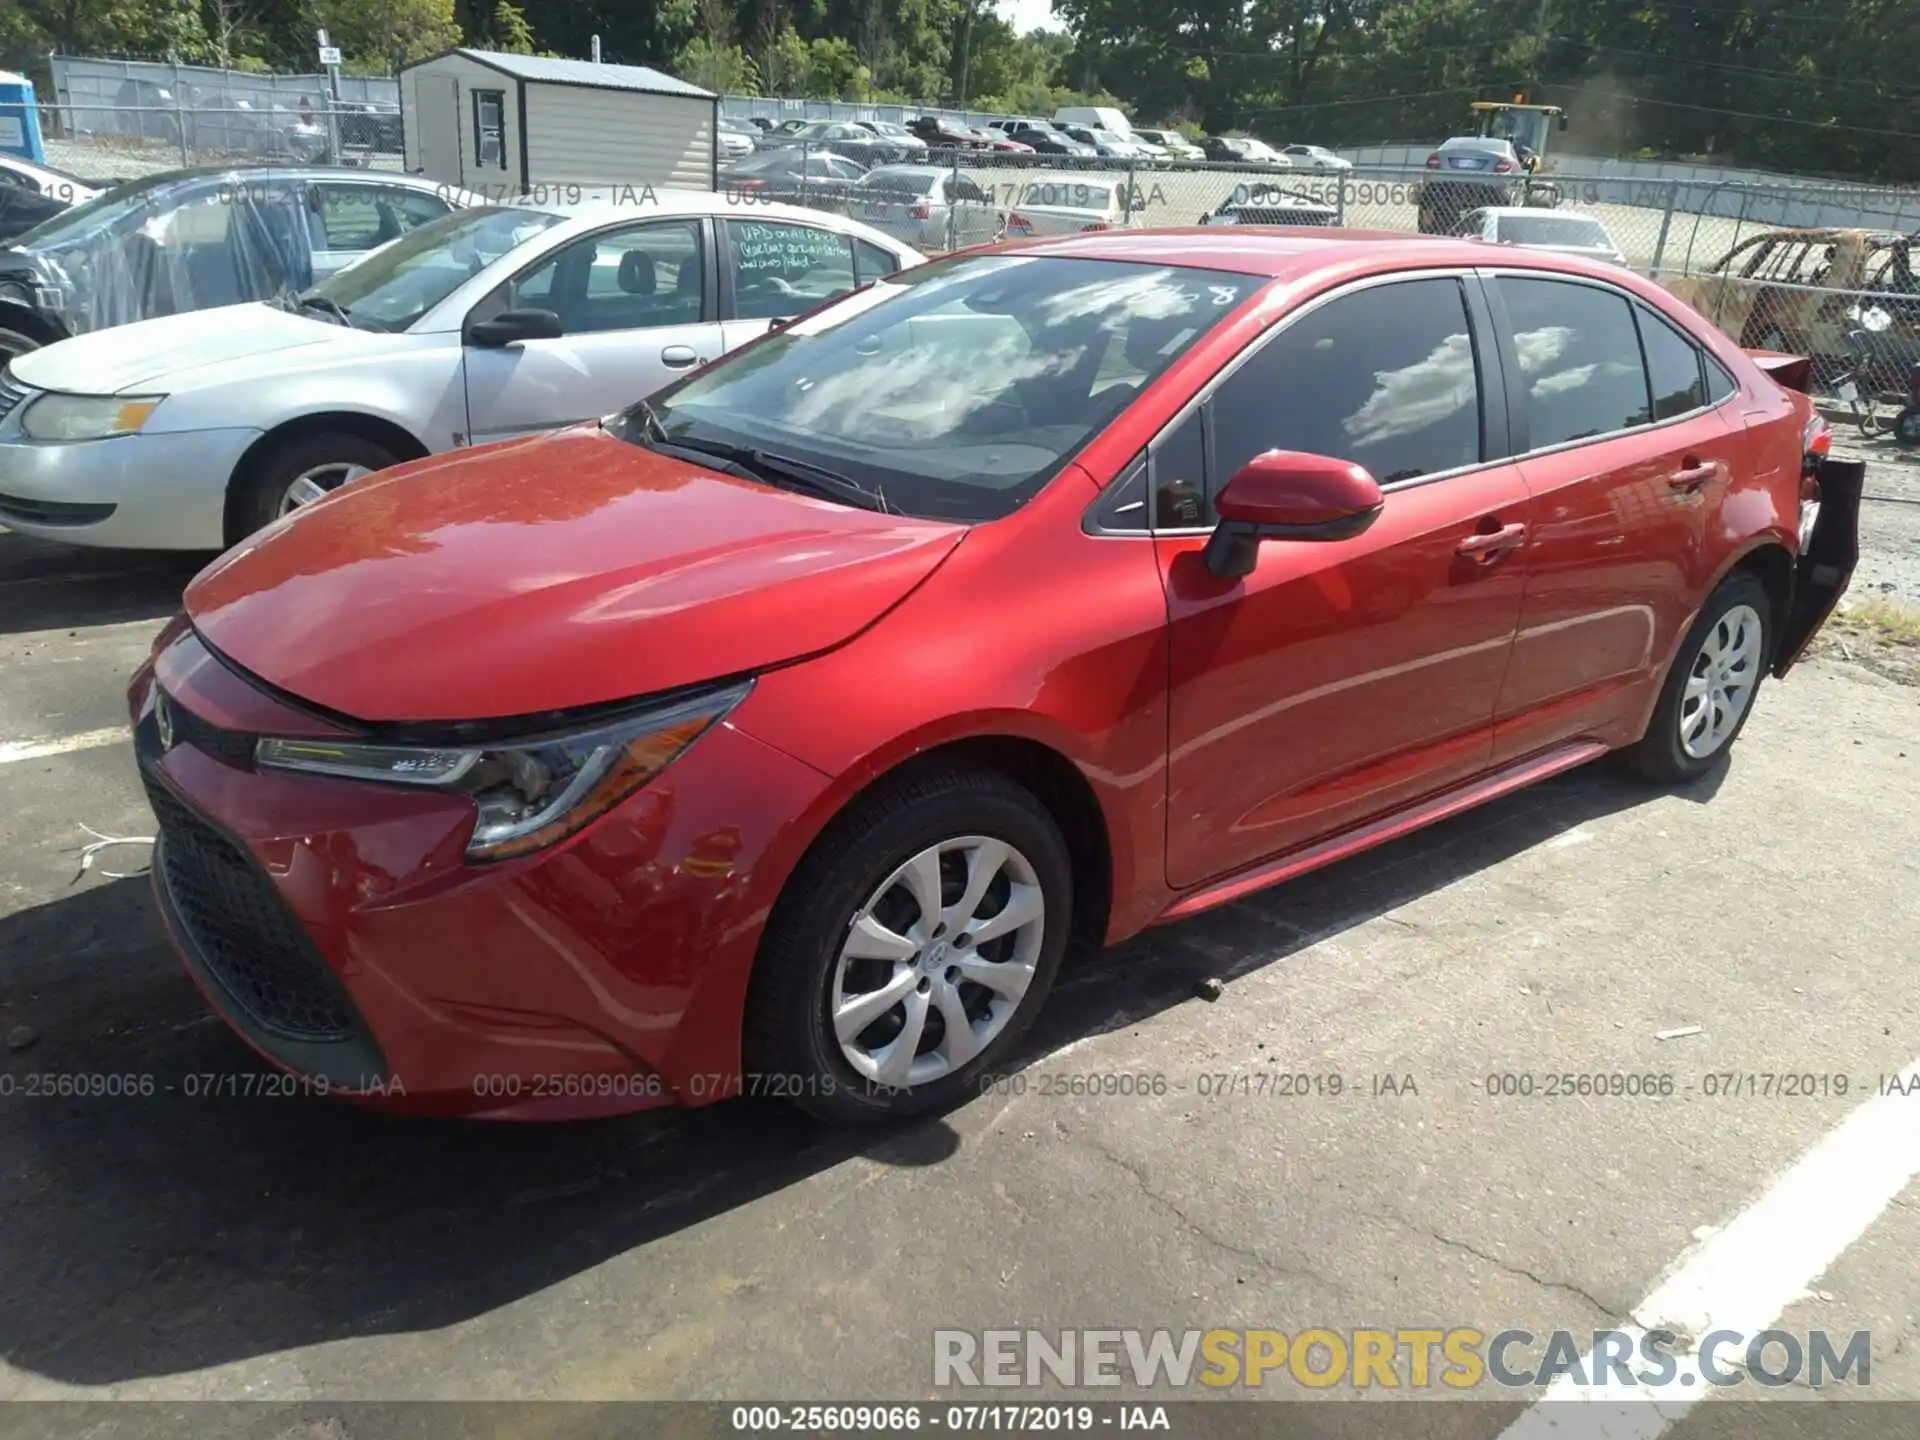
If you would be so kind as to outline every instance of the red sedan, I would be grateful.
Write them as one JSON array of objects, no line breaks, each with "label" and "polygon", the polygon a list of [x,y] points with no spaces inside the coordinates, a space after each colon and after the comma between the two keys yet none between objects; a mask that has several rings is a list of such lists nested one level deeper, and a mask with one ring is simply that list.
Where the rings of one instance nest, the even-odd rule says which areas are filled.
[{"label": "red sedan", "polygon": [[1096,945],[1209,909],[1612,751],[1648,778],[1685,784],[1723,761],[1767,676],[1788,670],[1851,576],[1861,468],[1831,461],[1795,361],[1747,354],[1658,287],[1610,267],[1457,241],[1336,231],[1208,230],[1088,235],[964,253],[856,291],[601,423],[426,460],[370,477],[254,537],[200,575],[131,688],[139,760],[160,824],[154,883],[167,925],[208,1000],[261,1055],[336,1094],[423,1111],[550,1119],[773,1092],[837,1121],[869,1121],[953,1104],[1014,1053],[1071,942]]}]

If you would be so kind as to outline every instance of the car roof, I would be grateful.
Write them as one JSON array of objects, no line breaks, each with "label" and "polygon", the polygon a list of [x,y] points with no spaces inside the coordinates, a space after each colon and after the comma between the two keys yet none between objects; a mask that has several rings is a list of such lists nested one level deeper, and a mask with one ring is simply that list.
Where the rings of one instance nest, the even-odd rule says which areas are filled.
[{"label": "car roof", "polygon": [[[1403,232],[1312,228],[1254,230],[1213,226],[1158,230],[1113,230],[1006,242],[994,249],[1028,255],[1107,260],[1209,269],[1291,281],[1327,271],[1368,273],[1428,267],[1473,267],[1487,264],[1485,243],[1465,238],[1409,235]],[[1617,271],[1552,252],[1515,250],[1529,266],[1618,280]]]},{"label": "car roof", "polygon": [[1455,136],[1445,139],[1438,148],[1442,150],[1457,149],[1461,150],[1470,149],[1489,151],[1510,151],[1513,147],[1509,140],[1501,137]]},{"label": "car roof", "polygon": [[770,202],[741,207],[739,197],[720,192],[658,188],[648,193],[644,187],[634,187],[635,195],[585,199],[561,204],[498,202],[503,208],[518,208],[560,216],[567,224],[548,233],[558,236],[562,231],[589,230],[611,221],[649,216],[676,217],[727,213],[748,220],[767,219],[794,220],[867,234],[869,228],[846,216],[817,208]]},{"label": "car roof", "polygon": [[905,164],[891,164],[874,167],[861,177],[862,181],[881,176],[896,175],[939,178],[952,174],[952,167],[945,165],[903,163]]}]

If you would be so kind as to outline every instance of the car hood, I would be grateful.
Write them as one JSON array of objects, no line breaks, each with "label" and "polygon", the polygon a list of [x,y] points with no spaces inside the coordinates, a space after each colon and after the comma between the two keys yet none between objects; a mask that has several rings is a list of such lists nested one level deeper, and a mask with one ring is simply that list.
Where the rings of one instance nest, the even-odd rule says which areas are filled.
[{"label": "car hood", "polygon": [[771,666],[831,648],[860,632],[916,588],[961,541],[966,527],[865,511],[744,481],[629,444],[592,426],[402,465],[352,485],[257,534],[202,572],[185,593],[186,609],[207,644],[271,686],[332,712],[370,722],[430,722],[518,717],[612,702]]},{"label": "car hood", "polygon": [[398,337],[350,329],[327,320],[290,313],[268,304],[243,304],[145,320],[90,332],[15,358],[10,365],[22,383],[42,389],[104,395],[140,389],[162,378],[175,387],[183,376],[204,367],[236,361],[255,361],[318,345],[357,345],[372,350],[388,349]]}]

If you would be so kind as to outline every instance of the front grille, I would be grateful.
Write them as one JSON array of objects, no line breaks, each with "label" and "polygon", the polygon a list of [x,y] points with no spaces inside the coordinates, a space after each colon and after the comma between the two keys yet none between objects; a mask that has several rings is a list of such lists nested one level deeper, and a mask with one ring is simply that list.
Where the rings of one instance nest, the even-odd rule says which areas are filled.
[{"label": "front grille", "polygon": [[148,797],[161,829],[160,876],[180,923],[205,966],[249,1020],[275,1035],[296,1041],[346,1041],[359,1031],[356,1012],[335,976],[266,879],[238,846],[193,812],[166,787],[143,771]]},{"label": "front grille", "polygon": [[112,503],[83,503],[57,502],[0,494],[0,520],[10,519],[50,525],[80,525],[97,523],[111,516],[116,508]]},{"label": "front grille", "polygon": [[0,369],[0,420],[4,420],[30,393],[26,388],[13,379],[10,370]]},{"label": "front grille", "polygon": [[172,728],[174,745],[190,745],[209,757],[229,766],[245,769],[252,769],[257,736],[252,733],[219,728],[190,711],[172,696],[167,695],[165,704]]}]

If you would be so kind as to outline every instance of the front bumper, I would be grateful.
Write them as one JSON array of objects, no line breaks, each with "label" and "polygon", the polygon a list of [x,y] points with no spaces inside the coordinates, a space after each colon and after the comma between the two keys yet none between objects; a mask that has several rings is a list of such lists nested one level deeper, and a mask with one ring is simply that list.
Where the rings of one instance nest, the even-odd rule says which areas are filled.
[{"label": "front bumper", "polygon": [[[188,969],[214,1008],[257,1053],[333,1095],[404,1112],[509,1119],[571,1119],[713,1100],[739,1092],[740,1020],[761,925],[788,867],[791,820],[813,805],[829,782],[817,772],[722,723],[646,787],[558,847],[520,860],[473,866],[462,858],[474,811],[462,796],[251,768],[251,734],[235,730],[231,689],[239,682],[186,631],[136,676],[131,693],[138,762],[160,823],[153,876],[160,908]],[[164,744],[146,693],[157,682],[167,695],[173,744]],[[246,702],[248,724],[272,732],[271,700],[256,691]]]},{"label": "front bumper", "polygon": [[101,440],[60,443],[32,442],[19,428],[24,405],[0,424],[0,525],[34,536],[94,547],[169,550],[219,550],[225,545],[225,508],[228,483],[243,454],[261,435],[257,429],[228,429],[167,433],[142,432]]}]

